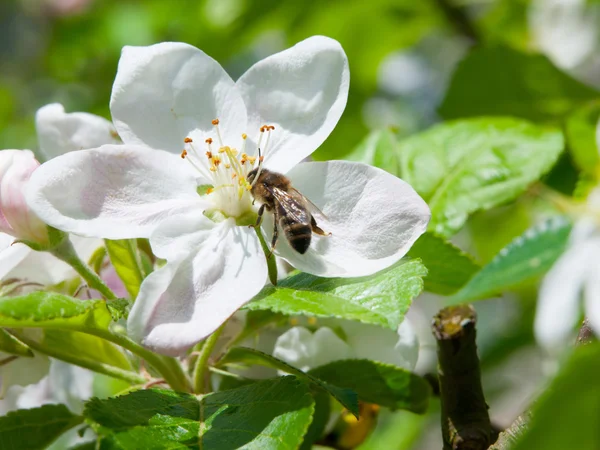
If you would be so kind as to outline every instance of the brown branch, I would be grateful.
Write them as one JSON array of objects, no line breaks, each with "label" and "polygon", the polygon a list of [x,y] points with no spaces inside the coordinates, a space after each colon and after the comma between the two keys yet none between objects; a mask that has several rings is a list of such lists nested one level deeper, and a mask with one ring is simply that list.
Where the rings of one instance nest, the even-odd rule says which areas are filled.
[{"label": "brown branch", "polygon": [[576,346],[582,345],[586,345],[594,342],[596,338],[594,334],[589,325],[589,319],[585,318],[579,331],[576,342]]},{"label": "brown branch", "polygon": [[479,362],[476,346],[476,313],[471,305],[458,305],[442,309],[433,319],[432,329],[437,341],[437,349],[439,365],[438,370],[442,411],[442,432],[444,443],[444,450],[486,450],[491,443],[493,433],[481,383]]}]

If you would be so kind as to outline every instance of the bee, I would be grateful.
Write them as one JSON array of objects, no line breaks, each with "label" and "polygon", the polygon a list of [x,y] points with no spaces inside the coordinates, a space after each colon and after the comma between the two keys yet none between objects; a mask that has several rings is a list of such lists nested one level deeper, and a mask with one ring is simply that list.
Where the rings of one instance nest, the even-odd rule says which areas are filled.
[{"label": "bee", "polygon": [[278,225],[280,226],[292,248],[300,254],[304,254],[309,248],[313,233],[323,236],[331,235],[320,228],[310,210],[315,210],[323,215],[314,204],[293,187],[290,180],[282,174],[271,171],[260,166],[248,172],[247,180],[251,185],[251,193],[254,199],[262,203],[258,211],[257,221],[255,226],[259,226],[265,209],[274,214],[274,226],[271,247],[272,252],[278,240]]}]

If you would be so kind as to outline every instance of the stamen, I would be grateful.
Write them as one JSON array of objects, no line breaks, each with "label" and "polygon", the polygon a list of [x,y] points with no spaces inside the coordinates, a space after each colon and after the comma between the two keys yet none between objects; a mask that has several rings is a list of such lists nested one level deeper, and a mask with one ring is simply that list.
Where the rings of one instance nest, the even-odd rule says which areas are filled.
[{"label": "stamen", "polygon": [[188,144],[193,142],[193,140],[189,137],[187,137],[183,140],[185,141],[183,142]]},{"label": "stamen", "polygon": [[187,157],[188,152],[184,149],[185,150],[182,150],[181,154],[181,158],[184,159],[185,159],[186,155]]},{"label": "stamen", "polygon": [[208,159],[212,159],[213,156],[211,151],[208,151],[205,153]]},{"label": "stamen", "polygon": [[242,135],[242,139],[245,140],[247,139],[247,134],[243,133]]},{"label": "stamen", "polygon": [[219,123],[219,119],[215,119],[211,121],[212,125],[217,126]]},{"label": "stamen", "polygon": [[212,122],[212,123],[214,126],[216,131],[219,144],[220,147],[224,147],[223,143],[219,129],[218,124],[219,126],[219,121],[218,119],[214,119]]}]

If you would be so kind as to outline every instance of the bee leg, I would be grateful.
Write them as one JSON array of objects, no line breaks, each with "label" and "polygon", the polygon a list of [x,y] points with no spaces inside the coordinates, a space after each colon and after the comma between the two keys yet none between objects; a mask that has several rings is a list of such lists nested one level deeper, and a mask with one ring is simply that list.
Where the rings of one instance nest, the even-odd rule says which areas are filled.
[{"label": "bee leg", "polygon": [[328,233],[323,230],[319,227],[318,226],[315,219],[311,215],[311,224],[312,232],[318,235],[325,236],[331,236],[332,233],[330,232]]},{"label": "bee leg", "polygon": [[277,208],[274,208],[274,224],[273,235],[272,239],[271,248],[267,258],[268,260],[272,255],[274,250],[278,239],[278,229],[279,215],[277,211]]},{"label": "bee leg", "polygon": [[267,205],[266,204],[262,204],[259,209],[257,213],[257,219],[255,225],[249,225],[249,227],[253,227],[255,228],[259,227],[260,224],[262,220],[262,216]]}]

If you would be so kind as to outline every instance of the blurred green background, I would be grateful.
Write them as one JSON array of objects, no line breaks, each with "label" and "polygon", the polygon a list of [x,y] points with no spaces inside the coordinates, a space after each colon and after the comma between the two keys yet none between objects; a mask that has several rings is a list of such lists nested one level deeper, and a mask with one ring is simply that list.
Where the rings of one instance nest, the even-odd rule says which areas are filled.
[{"label": "blurred green background", "polygon": [[[594,129],[600,112],[600,2],[596,0],[249,0],[0,0],[0,148],[37,148],[34,119],[36,109],[50,102],[61,102],[68,112],[84,111],[110,117],[108,103],[121,49],[125,45],[146,45],[164,41],[182,41],[196,46],[220,62],[235,79],[256,61],[312,35],[323,34],[339,40],[348,55],[352,75],[347,109],[331,137],[314,156],[318,159],[340,158],[351,153],[371,130],[388,128],[400,139],[442,120],[481,115],[511,115],[562,126],[586,126],[584,134]],[[534,346],[531,331],[536,289],[523,289],[513,300],[480,302],[479,344],[483,360],[484,380],[494,422],[506,427],[540,388],[543,369],[539,352]],[[485,262],[530,225],[535,202],[527,195],[515,203],[472,216],[467,232],[459,234],[454,241]],[[417,416],[407,412],[382,414],[378,428],[362,449],[418,449],[439,448],[440,436],[435,401],[430,416]],[[573,192],[578,169],[585,170],[577,154],[597,156],[593,135],[567,143],[572,149],[545,182],[566,194]],[[428,321],[441,304],[439,298],[419,298],[413,320],[428,335]],[[419,364],[422,372],[432,370],[434,344],[424,336]],[[497,231],[492,237],[487,231],[493,226]]]}]

